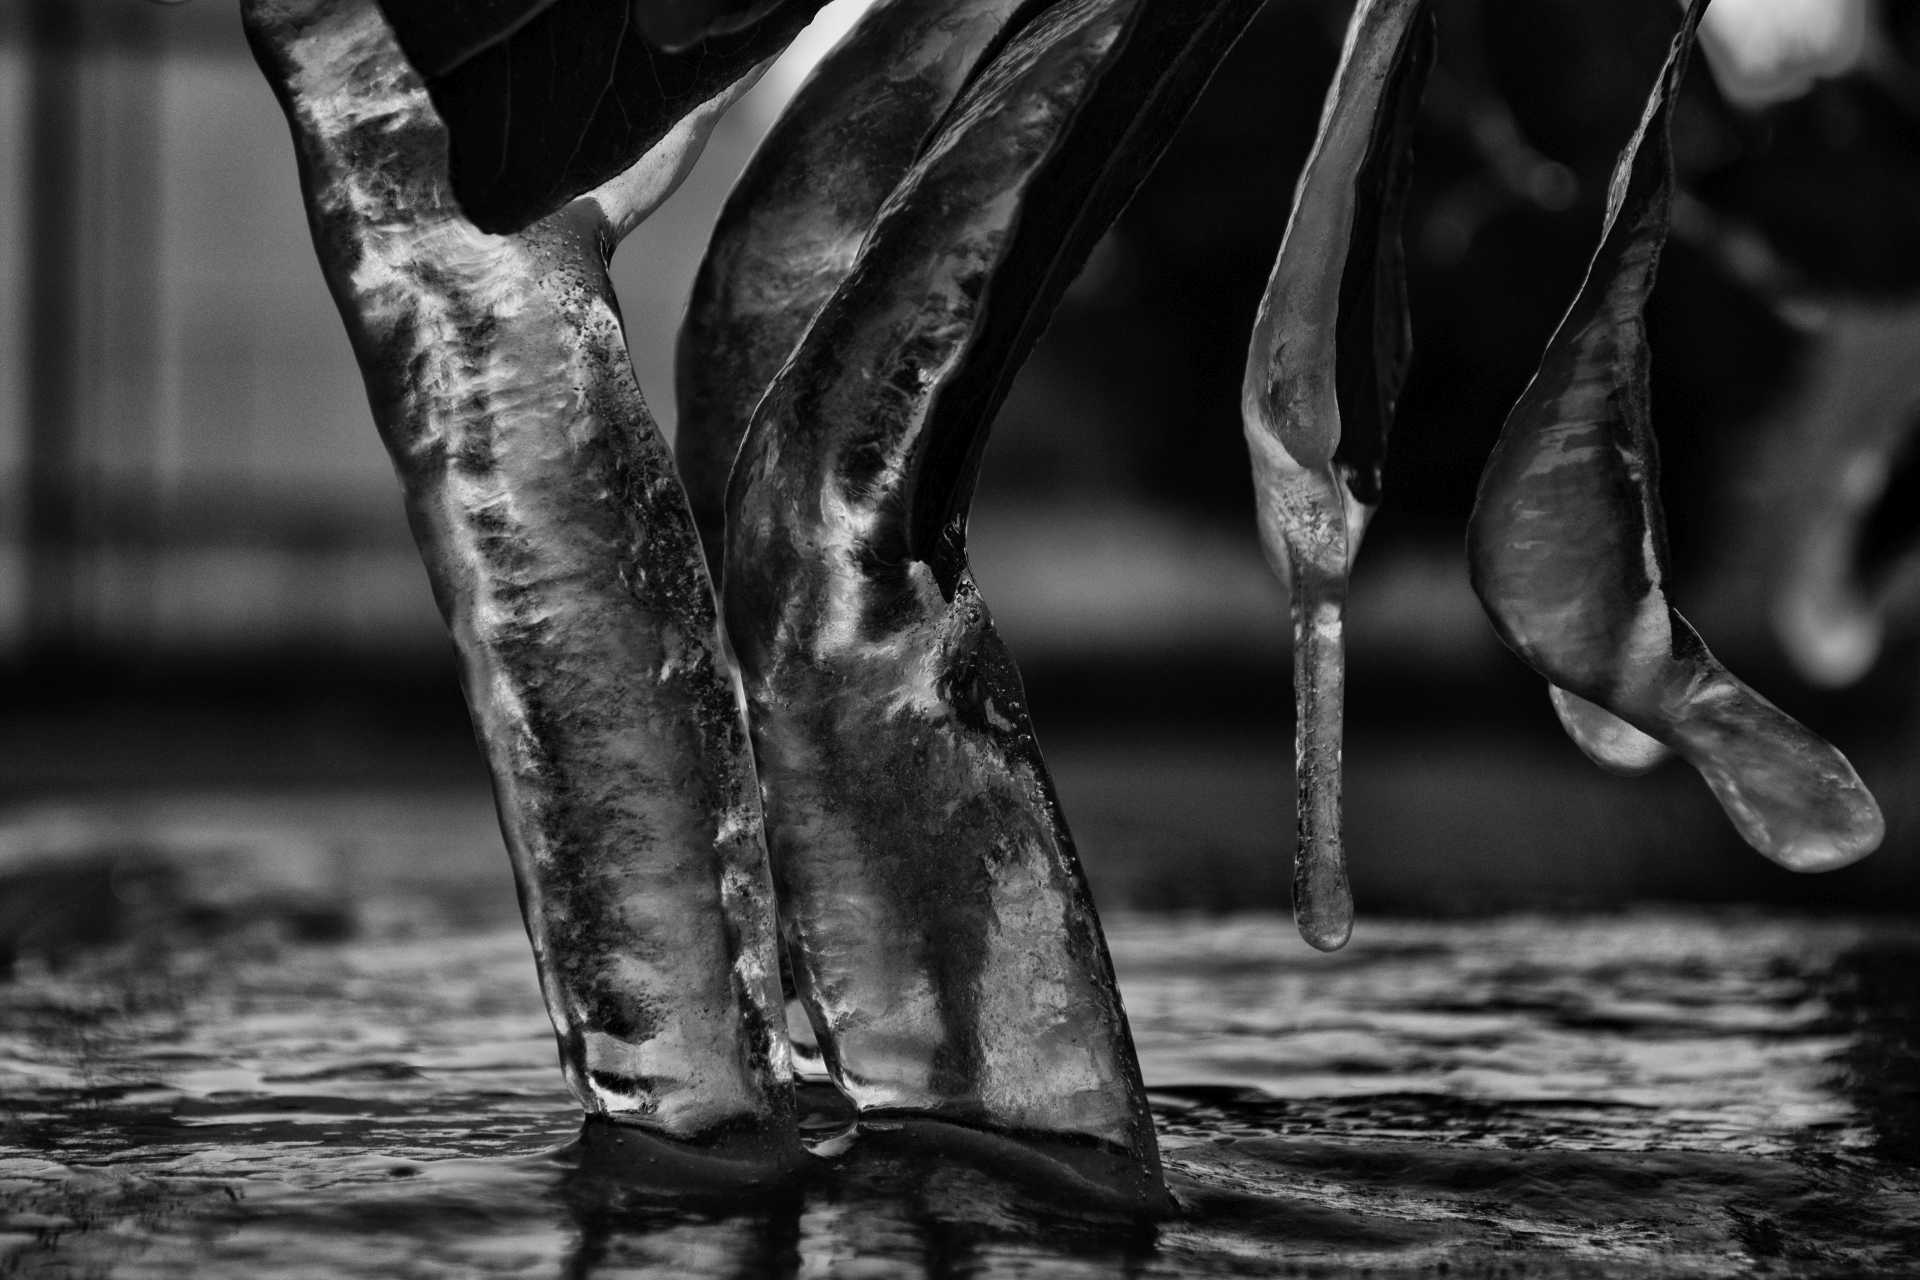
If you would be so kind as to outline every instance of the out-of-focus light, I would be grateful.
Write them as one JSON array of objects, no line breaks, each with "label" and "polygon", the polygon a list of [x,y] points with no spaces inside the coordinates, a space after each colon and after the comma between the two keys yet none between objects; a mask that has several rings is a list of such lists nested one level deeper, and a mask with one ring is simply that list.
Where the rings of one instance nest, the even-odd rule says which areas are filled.
[{"label": "out-of-focus light", "polygon": [[1713,74],[1727,98],[1743,106],[1760,107],[1795,98],[1810,89],[1816,79],[1845,73],[1861,60],[1867,45],[1867,0],[1714,0],[1701,21],[1700,41]]}]

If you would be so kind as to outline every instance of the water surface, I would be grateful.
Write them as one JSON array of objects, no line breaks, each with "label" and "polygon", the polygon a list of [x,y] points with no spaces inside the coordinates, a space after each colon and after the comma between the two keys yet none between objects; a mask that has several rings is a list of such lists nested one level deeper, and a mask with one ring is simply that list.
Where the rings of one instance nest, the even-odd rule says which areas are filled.
[{"label": "water surface", "polygon": [[[1451,1273],[1572,1276],[1913,1275],[1920,1269],[1920,933],[1913,922],[1669,911],[1438,922],[1365,920],[1348,952],[1313,954],[1282,915],[1112,917],[1109,929],[1182,1214],[1155,1225],[1100,1210],[1017,1163],[953,1157],[886,1133],[856,1140],[792,1182],[733,1197],[700,1197],[582,1149],[510,897],[400,857],[386,876],[316,873],[301,859],[131,849],[9,871],[0,887],[0,934],[14,940],[0,994],[0,1275],[67,1276],[1229,1276]],[[835,1123],[829,1094],[807,1091],[823,1133]]]}]

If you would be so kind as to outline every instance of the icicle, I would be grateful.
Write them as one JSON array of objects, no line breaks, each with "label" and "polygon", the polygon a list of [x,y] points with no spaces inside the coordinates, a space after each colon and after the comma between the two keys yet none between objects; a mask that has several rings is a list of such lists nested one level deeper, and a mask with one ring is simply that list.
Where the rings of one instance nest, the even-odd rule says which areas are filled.
[{"label": "icicle", "polygon": [[[727,481],[755,407],[822,307],[846,279],[873,221],[983,57],[997,44],[1017,7],[1017,0],[973,0],[958,9],[947,0],[878,0],[808,78],[736,180],[713,232],[693,287],[675,355],[679,421],[674,450],[715,579],[721,577]],[[849,129],[849,121],[885,121],[885,128]]]},{"label": "icicle", "polygon": [[1292,888],[1296,923],[1303,938],[1320,951],[1338,950],[1350,939],[1353,923],[1353,904],[1341,837],[1344,684],[1343,626],[1345,575],[1333,578],[1296,573],[1293,579],[1294,676],[1296,703],[1296,767],[1299,834]]},{"label": "icicle", "polygon": [[647,411],[627,353],[604,255],[683,178],[734,89],[688,113],[625,174],[511,236],[482,235],[456,208],[443,162],[447,137],[425,89],[370,0],[249,0],[242,10],[250,42],[291,124],[316,249],[360,361],[375,419],[404,489],[415,537],[457,650],[470,713],[493,776],[498,812],[568,1086],[587,1111],[699,1149],[697,1168],[719,1153],[753,1166],[800,1161],[778,971],[775,906],[745,720],[728,680],[710,582],[667,446]]},{"label": "icicle", "polygon": [[[829,1071],[864,1116],[1053,1137],[1113,1157],[1143,1200],[1165,1201],[1151,1114],[1093,902],[1032,725],[1018,671],[968,567],[965,533],[979,461],[1000,399],[1073,274],[1150,167],[1212,71],[1259,6],[1258,0],[1088,0],[1032,9],[967,82],[883,205],[853,264],[798,340],[754,412],[727,487],[725,604],[749,705],[788,951]],[[879,11],[947,45],[923,5]]]},{"label": "icicle", "polygon": [[1349,24],[1347,40],[1255,326],[1242,393],[1243,420],[1253,466],[1261,541],[1274,571],[1291,585],[1294,640],[1298,838],[1293,886],[1296,921],[1305,940],[1322,951],[1342,947],[1352,932],[1352,906],[1342,838],[1341,793],[1344,682],[1343,621],[1349,571],[1362,534],[1377,505],[1385,441],[1410,352],[1399,231],[1411,127],[1431,53],[1432,35],[1423,0],[1363,0]]},{"label": "icicle", "polygon": [[1539,370],[1510,415],[1485,473],[1469,531],[1470,562],[1475,587],[1504,641],[1562,692],[1555,702],[1576,741],[1604,764],[1645,757],[1644,745],[1601,717],[1611,717],[1675,750],[1703,775],[1743,838],[1768,857],[1797,871],[1823,870],[1853,861],[1877,847],[1885,828],[1878,807],[1842,754],[1728,673],[1667,599],[1667,558],[1648,394],[1649,356],[1643,314],[1668,224],[1673,184],[1668,117],[1706,0],[1693,0],[1642,119],[1613,174],[1605,232],[1581,289],[1543,356]]}]

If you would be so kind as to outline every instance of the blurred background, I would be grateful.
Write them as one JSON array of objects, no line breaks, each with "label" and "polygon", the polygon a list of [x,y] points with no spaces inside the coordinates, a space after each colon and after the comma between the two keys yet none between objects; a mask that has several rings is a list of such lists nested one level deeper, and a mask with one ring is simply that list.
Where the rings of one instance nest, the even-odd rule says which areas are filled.
[{"label": "blurred background", "polygon": [[[1441,54],[1422,116],[1407,234],[1416,354],[1388,464],[1386,501],[1357,568],[1350,624],[1349,839],[1361,912],[1451,912],[1668,901],[1751,901],[1907,911],[1920,905],[1919,563],[1920,253],[1920,7],[1894,0],[1718,0],[1675,126],[1683,193],[1652,311],[1655,408],[1680,602],[1728,665],[1850,753],[1888,810],[1888,844],[1861,866],[1812,880],[1775,869],[1741,847],[1696,776],[1677,763],[1639,781],[1601,775],[1561,738],[1540,685],[1494,638],[1466,584],[1462,539],[1480,465],[1581,275],[1598,230],[1608,171],[1638,114],[1676,20],[1673,0],[1440,0]],[[308,887],[345,884],[369,861],[427,876],[463,871],[505,903],[510,882],[451,661],[341,327],[313,262],[284,123],[244,46],[232,0],[13,0],[0,6],[0,615],[0,888],[49,866],[108,866],[191,851],[271,850]],[[977,573],[1027,674],[1036,717],[1102,903],[1209,910],[1285,906],[1293,792],[1286,599],[1259,559],[1235,400],[1248,332],[1339,46],[1347,0],[1271,0],[1162,164],[1076,283],[998,422],[973,526]],[[671,433],[671,347],[707,230],[730,182],[787,96],[861,5],[840,0],[722,125],[688,185],[622,248],[615,271],[642,385]]]}]

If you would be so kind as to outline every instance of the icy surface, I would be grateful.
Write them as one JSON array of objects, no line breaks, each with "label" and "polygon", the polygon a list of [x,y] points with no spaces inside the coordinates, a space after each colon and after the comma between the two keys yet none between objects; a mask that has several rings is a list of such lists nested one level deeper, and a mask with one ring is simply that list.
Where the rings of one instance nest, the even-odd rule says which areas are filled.
[{"label": "icy surface", "polygon": [[1594,762],[1614,772],[1630,775],[1646,772],[1663,762],[1672,754],[1666,746],[1600,706],[1564,689],[1550,685],[1548,691],[1551,704],[1569,738]]},{"label": "icy surface", "polygon": [[1006,0],[956,6],[943,0],[885,0],[872,5],[842,42],[827,54],[771,129],[731,189],[701,264],[677,345],[675,387],[679,408],[675,452],[693,513],[717,580],[720,574],[728,480],[755,408],[819,310],[847,277],[881,205],[904,177],[924,141],[1000,34],[1016,3]]},{"label": "icy surface", "polygon": [[1703,3],[1694,3],[1613,176],[1605,231],[1587,278],[1508,420],[1484,475],[1468,538],[1474,584],[1504,641],[1552,683],[1580,701],[1555,700],[1563,721],[1582,748],[1604,764],[1631,771],[1654,761],[1646,737],[1673,749],[1699,771],[1744,839],[1762,854],[1796,871],[1818,871],[1846,865],[1877,848],[1885,831],[1880,809],[1844,756],[1725,669],[1671,602],[1648,381],[1650,356],[1643,313],[1666,234],[1673,180],[1669,117]]},{"label": "icy surface", "polygon": [[248,38],[290,121],[318,256],[355,347],[378,428],[405,492],[411,526],[458,655],[469,710],[492,772],[498,807],[566,1076],[583,1107],[685,1138],[758,1122],[779,1133],[789,1110],[772,889],[745,726],[723,656],[711,586],[673,463],[636,385],[605,265],[610,246],[678,183],[724,100],[696,113],[628,173],[515,236],[484,236],[455,209],[445,175],[446,133],[371,0],[248,0]]},{"label": "icy surface", "polygon": [[1409,349],[1398,227],[1408,134],[1430,47],[1423,0],[1366,0],[1353,11],[1344,51],[1255,324],[1242,390],[1243,423],[1253,468],[1260,533],[1269,562],[1291,592],[1296,720],[1297,832],[1294,879],[1295,920],[1303,938],[1320,950],[1338,950],[1352,934],[1353,904],[1345,862],[1341,799],[1345,666],[1343,634],[1348,574],[1379,497],[1381,459]]},{"label": "icy surface", "polygon": [[[787,949],[828,1070],[863,1113],[915,1114],[1025,1134],[1049,1133],[1130,1155],[1149,1195],[1160,1182],[1149,1112],[1092,899],[1029,713],[1022,680],[966,556],[968,510],[993,414],[1053,304],[1255,7],[1253,0],[1071,0],[1026,13],[970,79],[882,207],[852,266],[758,403],[727,485],[726,622],[747,697]],[[950,41],[938,23],[908,41],[968,57],[980,33]],[[873,15],[910,32],[926,15],[896,4]]]}]

